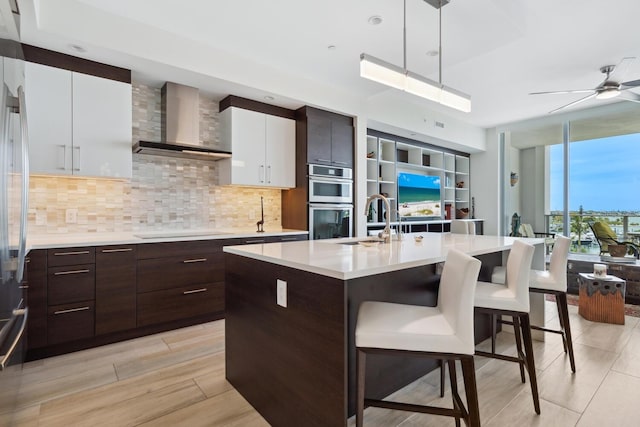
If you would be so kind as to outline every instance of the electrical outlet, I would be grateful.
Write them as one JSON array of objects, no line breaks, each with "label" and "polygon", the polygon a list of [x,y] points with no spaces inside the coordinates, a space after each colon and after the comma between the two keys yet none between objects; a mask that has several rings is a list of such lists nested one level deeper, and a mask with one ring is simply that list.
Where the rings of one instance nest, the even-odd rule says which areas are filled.
[{"label": "electrical outlet", "polygon": [[281,306],[286,308],[287,306],[287,282],[279,279],[277,279],[277,304]]},{"label": "electrical outlet", "polygon": [[66,209],[65,215],[66,219],[65,222],[68,224],[73,224],[77,223],[77,216],[78,210],[76,209]]}]

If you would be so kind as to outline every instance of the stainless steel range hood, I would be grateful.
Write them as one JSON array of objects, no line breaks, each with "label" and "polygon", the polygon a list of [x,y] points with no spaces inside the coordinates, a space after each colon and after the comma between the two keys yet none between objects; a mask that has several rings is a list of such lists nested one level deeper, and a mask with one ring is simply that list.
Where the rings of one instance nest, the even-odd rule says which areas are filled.
[{"label": "stainless steel range hood", "polygon": [[231,152],[210,148],[199,142],[199,96],[198,89],[170,82],[166,82],[161,91],[161,141],[157,142],[147,141],[140,141],[133,145],[133,153],[160,155],[205,160],[218,160],[231,157]]}]

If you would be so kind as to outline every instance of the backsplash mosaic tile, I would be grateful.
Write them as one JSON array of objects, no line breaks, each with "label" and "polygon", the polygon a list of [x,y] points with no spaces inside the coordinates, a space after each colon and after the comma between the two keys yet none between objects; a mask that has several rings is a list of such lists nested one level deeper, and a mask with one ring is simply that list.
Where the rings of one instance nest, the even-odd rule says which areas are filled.
[{"label": "backsplash mosaic tile", "polygon": [[[253,227],[260,218],[260,197],[264,198],[265,229],[281,227],[281,207],[280,190],[217,186],[217,162],[173,158],[149,155],[133,155],[133,175],[130,181],[54,176],[32,176],[30,184],[29,233],[127,232],[131,231],[172,229]],[[133,97],[132,140],[160,141],[160,89],[133,82]],[[200,137],[208,145],[215,146],[219,144],[217,103],[200,95]],[[71,225],[65,222],[67,209],[78,209],[77,222]]]}]

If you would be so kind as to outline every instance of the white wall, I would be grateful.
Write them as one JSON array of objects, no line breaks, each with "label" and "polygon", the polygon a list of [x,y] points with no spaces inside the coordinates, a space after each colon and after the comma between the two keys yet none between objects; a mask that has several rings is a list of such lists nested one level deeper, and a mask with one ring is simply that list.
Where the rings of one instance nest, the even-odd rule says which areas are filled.
[{"label": "white wall", "polygon": [[484,235],[498,235],[503,221],[501,218],[501,204],[499,187],[500,175],[500,148],[498,132],[494,129],[490,129],[486,131],[486,150],[482,152],[472,153],[470,160],[471,175],[470,179],[471,185],[471,196],[475,198],[475,218],[484,219]]},{"label": "white wall", "polygon": [[522,150],[520,154],[520,162],[521,172],[519,185],[521,182],[521,214],[523,223],[530,223],[535,231],[544,231],[545,224],[544,217],[547,207],[545,201],[545,194],[549,189],[548,176],[545,172],[548,167],[545,159],[547,156],[547,151],[545,147],[541,146]]},{"label": "white wall", "polygon": [[522,185],[520,179],[518,181],[514,186],[511,186],[510,181],[510,173],[516,173],[519,177],[521,176],[520,155],[520,150],[511,146],[509,149],[509,160],[507,169],[508,175],[505,176],[505,179],[509,180],[509,185],[505,188],[507,188],[506,194],[508,198],[507,205],[507,212],[510,216],[517,212],[520,216],[522,212],[521,201],[521,189]]}]

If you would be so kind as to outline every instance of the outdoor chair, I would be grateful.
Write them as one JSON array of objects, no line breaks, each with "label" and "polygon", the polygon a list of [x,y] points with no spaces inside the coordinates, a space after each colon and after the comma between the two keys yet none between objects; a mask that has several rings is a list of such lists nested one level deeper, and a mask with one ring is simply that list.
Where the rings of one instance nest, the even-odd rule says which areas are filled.
[{"label": "outdoor chair", "polygon": [[537,232],[533,231],[532,225],[527,223],[523,223],[519,226],[518,233],[520,237],[535,238],[539,238],[541,237],[545,239],[545,244],[546,254],[549,254],[551,251],[555,242],[555,233]]},{"label": "outdoor chair", "polygon": [[600,247],[600,254],[609,253],[609,245],[627,245],[628,253],[632,253],[637,259],[640,253],[639,247],[635,243],[628,241],[619,241],[617,235],[606,222],[595,221],[597,222],[588,222],[589,225]]}]

